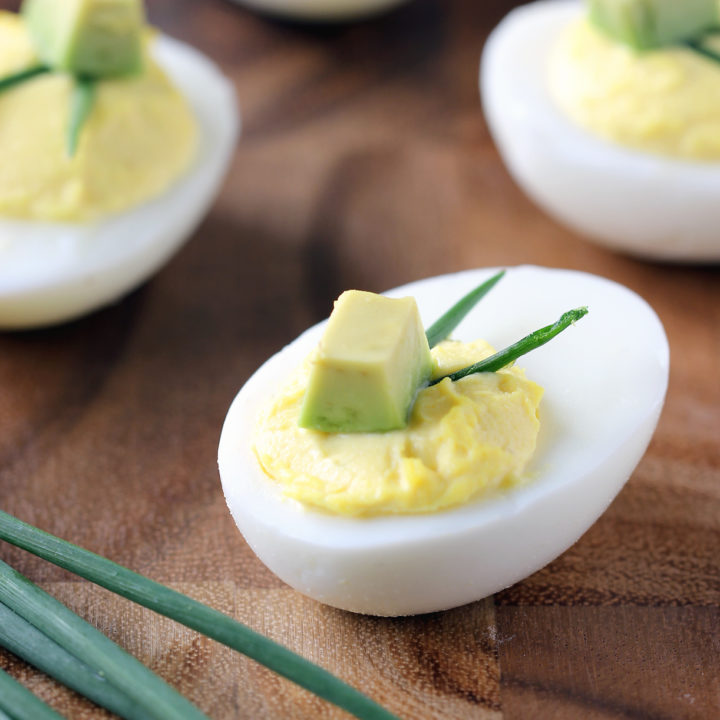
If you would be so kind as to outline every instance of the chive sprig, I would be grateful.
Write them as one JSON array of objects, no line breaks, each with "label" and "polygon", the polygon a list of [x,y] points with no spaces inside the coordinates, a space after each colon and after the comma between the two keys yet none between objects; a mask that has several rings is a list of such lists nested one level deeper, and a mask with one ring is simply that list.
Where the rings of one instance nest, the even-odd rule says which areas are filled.
[{"label": "chive sprig", "polygon": [[64,720],[63,717],[34,695],[26,688],[0,668],[0,720]]},{"label": "chive sprig", "polygon": [[43,74],[50,72],[50,68],[44,65],[36,65],[21,70],[6,76],[0,78],[0,92],[20,84],[37,76]]},{"label": "chive sprig", "polygon": [[484,372],[494,372],[505,367],[524,355],[548,342],[588,313],[587,307],[581,307],[566,312],[554,323],[539,329],[506,348],[483,360],[449,374],[434,379],[428,384],[432,386],[447,378],[454,382],[472,374]]},{"label": "chive sprig", "polygon": [[67,137],[67,153],[69,157],[75,156],[81,132],[92,111],[96,95],[96,82],[93,78],[76,77],[74,83],[71,98]]},{"label": "chive sprig", "polygon": [[81,658],[92,668],[110,678],[115,686],[147,710],[155,720],[207,720],[206,716],[186,699],[136,659],[92,626],[7,564],[0,560],[0,598],[5,605],[76,657]]},{"label": "chive sprig", "polygon": [[2,603],[0,603],[0,645],[62,684],[126,720],[153,720],[153,716],[146,711],[131,698],[111,684],[111,678],[101,675],[48,637],[40,630]]},{"label": "chive sprig", "polygon": [[720,63],[720,53],[709,48],[705,43],[705,38],[700,38],[691,40],[685,42],[686,47],[707,59],[711,60],[717,63]]},{"label": "chive sprig", "polygon": [[507,271],[503,270],[484,282],[464,296],[434,323],[431,327],[426,330],[426,335],[430,349],[447,338],[465,317],[488,292],[495,286]]},{"label": "chive sprig", "polygon": [[[96,94],[96,81],[90,78],[75,76],[70,102],[70,110],[67,128],[66,141],[67,155],[73,157],[77,149],[81,132],[91,113],[94,105]],[[39,75],[53,72],[52,68],[45,65],[35,65],[0,78],[0,93],[34,78]]]},{"label": "chive sprig", "polygon": [[[19,520],[5,512],[0,510],[0,538],[107,589],[183,624],[234,649],[363,720],[398,720],[394,715],[354,688],[322,668],[224,614],[96,554],[76,546]],[[85,650],[91,650],[94,658],[102,662],[98,648],[103,642],[90,640],[88,646],[79,649],[79,656],[88,661]],[[36,593],[20,580],[14,592],[21,602],[26,590],[32,598]],[[5,592],[0,583],[0,600],[8,604]],[[123,663],[119,661],[117,669],[122,673],[125,669]],[[45,626],[39,628],[49,635]],[[191,716],[174,715],[178,718]],[[54,620],[47,620],[53,626]]]}]

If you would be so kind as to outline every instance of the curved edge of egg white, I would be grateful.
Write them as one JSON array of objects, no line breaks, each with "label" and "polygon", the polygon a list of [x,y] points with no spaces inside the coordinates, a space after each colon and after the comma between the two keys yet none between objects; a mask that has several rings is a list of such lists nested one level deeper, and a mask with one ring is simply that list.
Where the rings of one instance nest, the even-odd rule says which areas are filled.
[{"label": "curved edge of egg white", "polygon": [[[532,574],[569,548],[605,510],[627,480],[647,448],[664,403],[669,373],[669,350],[662,324],[650,306],[632,291],[609,280],[579,272],[532,267],[511,268],[503,280],[462,323],[453,336],[465,340],[484,337],[499,348],[552,321],[569,308],[589,303],[591,313],[550,343],[521,359],[528,375],[546,388],[541,407],[541,428],[536,455],[528,472],[532,480],[522,487],[445,512],[411,516],[344,518],[319,512],[283,497],[277,486],[264,475],[250,446],[254,420],[260,407],[319,340],[325,323],[315,326],[269,360],[244,384],[227,414],[219,445],[219,468],[227,504],[246,541],[270,570],[301,593],[333,606],[360,613],[390,616],[417,614],[447,609],[483,598]],[[452,297],[459,297],[497,270],[483,269],[420,281],[389,292],[392,296],[414,295],[427,326]],[[507,320],[522,308],[522,322]]]},{"label": "curved edge of egg white", "polygon": [[364,18],[387,11],[406,3],[411,0],[233,0],[233,2],[251,9],[278,17],[282,17],[300,21],[316,22],[320,21],[339,22],[355,20]]},{"label": "curved edge of egg white", "polygon": [[513,9],[491,33],[484,48],[480,68],[480,90],[484,112],[493,137],[510,174],[527,195],[555,219],[600,244],[646,258],[668,261],[712,262],[720,260],[720,204],[717,200],[720,186],[720,164],[703,164],[652,155],[610,143],[577,126],[557,108],[549,93],[546,76],[549,56],[562,30],[584,11],[579,0],[541,0]]},{"label": "curved edge of egg white", "polygon": [[87,224],[0,220],[0,329],[23,329],[50,325],[70,320],[119,300],[159,270],[194,232],[216,196],[229,167],[240,130],[240,118],[234,87],[211,60],[187,44],[160,34],[153,45],[154,56],[188,101],[198,123],[198,145],[194,159],[184,175],[160,196],[127,211]]}]

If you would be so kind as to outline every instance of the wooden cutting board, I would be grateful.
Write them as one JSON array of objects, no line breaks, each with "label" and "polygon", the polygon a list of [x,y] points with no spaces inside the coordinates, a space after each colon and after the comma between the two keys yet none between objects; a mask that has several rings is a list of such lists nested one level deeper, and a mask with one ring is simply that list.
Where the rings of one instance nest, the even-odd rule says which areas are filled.
[{"label": "wooden cutting board", "polygon": [[[221,0],[149,0],[150,18],[166,31],[191,42],[215,58],[236,83],[245,125],[234,165],[217,204],[187,247],[149,284],[109,309],[68,325],[34,332],[0,334],[0,508],[207,602],[326,666],[406,719],[708,719],[720,716],[720,381],[720,288],[718,268],[669,266],[637,261],[590,245],[550,220],[521,194],[500,163],[481,115],[476,78],[483,39],[510,5],[504,2],[418,0],[389,15],[356,25],[311,28],[269,21]],[[376,619],[337,611],[297,595],[266,570],[244,543],[225,508],[216,468],[216,447],[224,413],[238,388],[264,359],[326,313],[338,291],[351,286],[380,291],[425,276],[468,268],[529,263],[594,271],[627,285],[652,303],[666,327],[673,355],[668,401],[649,451],[611,508],[575,546],[540,572],[494,597],[445,613],[405,619]],[[163,675],[214,719],[342,718],[344,714],[233,652],[4,544],[0,556],[39,583]],[[0,664],[70,718],[100,718],[107,715],[1,651]]]}]

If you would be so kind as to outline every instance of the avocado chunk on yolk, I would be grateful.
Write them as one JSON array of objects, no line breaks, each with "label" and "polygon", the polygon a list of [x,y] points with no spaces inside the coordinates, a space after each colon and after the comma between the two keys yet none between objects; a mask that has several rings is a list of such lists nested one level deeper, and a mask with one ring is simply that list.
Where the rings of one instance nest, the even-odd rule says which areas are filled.
[{"label": "avocado chunk on yolk", "polygon": [[381,432],[405,427],[417,391],[429,379],[432,369],[432,361],[427,340],[414,298],[393,299],[367,292],[352,290],[343,293],[336,302],[323,337],[313,357],[310,377],[300,412],[299,423],[301,427],[330,432]]},{"label": "avocado chunk on yolk", "polygon": [[716,26],[718,21],[718,5],[716,0],[588,0],[589,18],[593,24],[615,40],[638,50],[644,50],[678,43],[692,39]]},{"label": "avocado chunk on yolk", "polygon": [[132,74],[139,71],[142,65],[142,32],[144,24],[143,0],[25,0],[22,10],[31,39],[42,62],[54,69],[92,78]]}]

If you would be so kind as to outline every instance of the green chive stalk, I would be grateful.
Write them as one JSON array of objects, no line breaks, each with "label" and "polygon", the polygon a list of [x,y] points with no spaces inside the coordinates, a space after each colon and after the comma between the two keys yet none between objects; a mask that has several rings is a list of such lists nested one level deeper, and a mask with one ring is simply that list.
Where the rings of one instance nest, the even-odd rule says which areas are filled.
[{"label": "green chive stalk", "polygon": [[447,338],[456,327],[475,306],[497,283],[505,275],[505,269],[481,284],[458,301],[426,331],[427,340],[430,348]]},{"label": "green chive stalk", "polygon": [[152,715],[143,710],[138,704],[111,684],[112,678],[100,675],[45,635],[39,630],[5,605],[0,602],[0,645],[43,672],[97,704],[127,720],[152,720]]},{"label": "green chive stalk", "polygon": [[[93,78],[75,77],[73,89],[71,94],[70,109],[66,139],[66,150],[69,157],[73,157],[77,149],[81,133],[92,111],[96,96],[96,82]],[[41,74],[50,73],[52,69],[44,65],[37,65],[0,78],[0,93],[27,81]]]},{"label": "green chive stalk", "polygon": [[[268,668],[363,720],[398,720],[396,716],[326,670],[218,611],[102,557],[38,529],[0,510],[0,538],[120,595],[181,623],[257,661]],[[0,599],[7,602],[0,586]],[[87,660],[87,655],[72,653]]]},{"label": "green chive stalk", "polygon": [[5,90],[20,84],[38,75],[50,72],[50,68],[43,65],[36,65],[0,78],[0,93]]},{"label": "green chive stalk", "polygon": [[720,53],[709,48],[705,45],[703,39],[695,39],[697,40],[686,41],[685,46],[705,58],[720,64]]},{"label": "green chive stalk", "polygon": [[77,77],[72,92],[67,137],[67,153],[69,157],[73,157],[77,149],[81,132],[92,111],[96,95],[96,83],[94,79]]},{"label": "green chive stalk", "polygon": [[446,378],[456,381],[472,374],[484,372],[494,372],[510,364],[522,356],[548,342],[568,327],[576,322],[588,313],[587,306],[565,312],[556,322],[540,329],[528,335],[515,343],[485,359],[455,372],[432,380],[429,385],[435,385]]},{"label": "green chive stalk", "polygon": [[0,669],[0,714],[0,718],[6,717],[10,720],[64,720],[63,717],[38,698],[8,674]]},{"label": "green chive stalk", "polygon": [[0,560],[0,598],[3,603],[77,658],[82,658],[90,667],[112,679],[112,683],[142,706],[156,720],[209,720],[204,714],[136,659],[123,650],[95,628],[5,563]]}]

